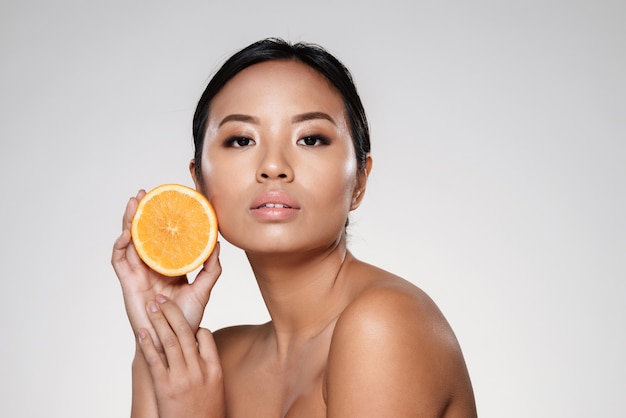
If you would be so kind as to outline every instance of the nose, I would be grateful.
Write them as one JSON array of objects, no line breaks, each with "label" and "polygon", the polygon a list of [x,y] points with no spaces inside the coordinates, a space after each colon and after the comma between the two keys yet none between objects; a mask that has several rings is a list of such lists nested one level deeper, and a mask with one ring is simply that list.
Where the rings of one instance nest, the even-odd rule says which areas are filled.
[{"label": "nose", "polygon": [[289,182],[293,180],[294,172],[292,167],[289,161],[288,150],[278,145],[275,145],[265,151],[259,164],[256,176],[258,182],[263,182],[269,180],[279,180]]}]

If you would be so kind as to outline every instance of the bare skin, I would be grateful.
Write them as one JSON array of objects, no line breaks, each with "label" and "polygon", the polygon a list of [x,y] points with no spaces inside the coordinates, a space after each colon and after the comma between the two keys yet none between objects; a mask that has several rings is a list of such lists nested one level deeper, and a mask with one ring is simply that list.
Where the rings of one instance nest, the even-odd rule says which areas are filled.
[{"label": "bare skin", "polygon": [[[415,286],[393,275],[356,260],[348,253],[336,281],[319,287],[319,295],[312,294],[310,286],[303,289],[302,299],[294,298],[291,307],[301,311],[310,321],[300,323],[300,330],[279,330],[276,323],[223,329],[215,334],[224,371],[229,417],[382,417],[476,417],[471,385],[458,344],[449,326],[433,302]],[[302,300],[308,300],[308,306],[301,307]]]},{"label": "bare skin", "polygon": [[344,223],[349,212],[359,207],[373,161],[368,157],[365,169],[358,169],[341,98],[323,77],[310,68],[296,61],[270,61],[247,68],[230,80],[212,102],[203,152],[201,178],[195,178],[195,161],[189,167],[197,187],[206,195],[216,208],[223,237],[246,252],[272,321],[262,325],[232,327],[212,333],[197,327],[212,288],[221,271],[216,253],[191,285],[183,278],[170,282],[150,271],[138,260],[127,231],[140,194],[127,205],[122,234],[115,245],[112,260],[122,286],[131,325],[139,340],[133,368],[133,417],[400,417],[424,417],[471,418],[476,416],[472,388],[458,342],[441,312],[426,294],[406,280],[355,259],[347,249]]}]

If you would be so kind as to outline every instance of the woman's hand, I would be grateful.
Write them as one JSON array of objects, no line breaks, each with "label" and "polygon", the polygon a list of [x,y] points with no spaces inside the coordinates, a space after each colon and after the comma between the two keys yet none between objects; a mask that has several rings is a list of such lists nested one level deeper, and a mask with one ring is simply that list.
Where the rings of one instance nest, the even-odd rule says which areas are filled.
[{"label": "woman's hand", "polygon": [[147,330],[142,328],[139,331],[139,343],[153,382],[160,418],[175,418],[184,417],[189,418],[202,417],[223,418],[225,414],[224,384],[221,365],[216,346],[211,332],[203,328],[193,331],[177,305],[162,295],[157,295],[155,300],[148,302],[146,309],[147,314],[163,347],[163,356],[158,352]]},{"label": "woman's hand", "polygon": [[122,233],[114,245],[112,255],[112,264],[121,285],[126,309],[135,336],[140,329],[148,330],[158,350],[161,350],[161,344],[148,316],[145,307],[149,301],[154,301],[158,294],[164,295],[177,304],[194,332],[198,329],[212,289],[221,272],[221,267],[219,261],[219,242],[193,283],[189,284],[186,276],[175,277],[166,277],[150,269],[139,257],[132,243],[130,230],[132,219],[135,213],[139,202],[145,195],[145,191],[140,190],[137,195],[129,200],[123,218]]}]

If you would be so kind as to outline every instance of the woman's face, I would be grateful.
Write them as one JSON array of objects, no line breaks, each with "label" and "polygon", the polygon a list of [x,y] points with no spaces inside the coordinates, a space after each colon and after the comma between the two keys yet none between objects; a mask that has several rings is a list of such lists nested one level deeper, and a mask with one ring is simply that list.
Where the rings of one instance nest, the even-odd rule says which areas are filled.
[{"label": "woman's face", "polygon": [[228,82],[212,101],[202,155],[202,182],[205,193],[216,209],[222,235],[231,243],[251,253],[271,252],[276,253],[298,252],[329,248],[342,237],[347,214],[358,206],[365,184],[366,173],[358,174],[355,153],[341,96],[324,77],[311,68],[297,61],[271,61],[247,67]]}]

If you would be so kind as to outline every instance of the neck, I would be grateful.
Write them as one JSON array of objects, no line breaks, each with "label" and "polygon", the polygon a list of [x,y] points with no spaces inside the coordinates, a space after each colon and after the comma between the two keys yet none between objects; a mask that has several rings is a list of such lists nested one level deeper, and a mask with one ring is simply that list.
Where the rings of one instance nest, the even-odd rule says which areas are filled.
[{"label": "neck", "polygon": [[334,322],[345,306],[348,291],[342,279],[348,266],[354,260],[346,249],[345,237],[326,250],[295,255],[275,254],[247,254],[266,305],[272,319],[272,323],[279,347],[287,347],[300,340],[311,339],[318,335]]}]

